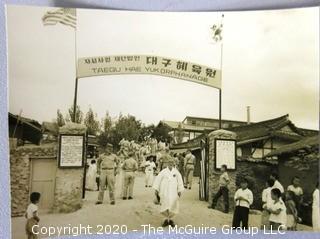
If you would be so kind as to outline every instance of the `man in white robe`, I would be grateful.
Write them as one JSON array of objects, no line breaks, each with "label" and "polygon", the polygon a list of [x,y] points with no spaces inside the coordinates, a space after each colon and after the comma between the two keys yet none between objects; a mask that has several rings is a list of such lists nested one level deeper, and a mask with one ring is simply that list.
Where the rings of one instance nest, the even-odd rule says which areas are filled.
[{"label": "man in white robe", "polygon": [[171,158],[168,162],[167,167],[162,170],[157,176],[154,182],[153,187],[155,190],[156,197],[160,197],[160,205],[161,203],[160,213],[166,217],[162,225],[164,227],[168,226],[174,227],[175,225],[172,219],[179,211],[179,199],[184,188],[182,177],[178,170],[174,166],[174,160]]}]

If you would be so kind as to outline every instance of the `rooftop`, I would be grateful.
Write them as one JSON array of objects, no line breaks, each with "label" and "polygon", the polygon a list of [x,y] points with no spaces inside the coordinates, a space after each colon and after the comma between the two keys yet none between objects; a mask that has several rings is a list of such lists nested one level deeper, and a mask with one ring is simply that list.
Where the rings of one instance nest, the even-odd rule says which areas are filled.
[{"label": "rooftop", "polygon": [[285,145],[271,152],[264,157],[268,157],[277,156],[284,154],[288,154],[293,153],[300,150],[305,149],[310,149],[314,147],[319,147],[319,137],[317,134],[316,136],[308,137],[305,138],[297,142]]},{"label": "rooftop", "polygon": [[[228,130],[237,133],[238,141],[242,141],[251,139],[264,137],[269,136],[287,137],[288,139],[297,140],[301,139],[304,135],[302,131],[295,126],[289,119],[289,115],[288,114],[272,119],[267,120],[236,127],[228,128]],[[284,129],[285,126],[288,129]]]},{"label": "rooftop", "polygon": [[179,126],[180,124],[181,128],[182,129],[188,131],[197,131],[201,132],[205,130],[211,130],[215,129],[215,127],[205,126],[192,125],[179,122],[175,121],[169,121],[163,120],[158,124],[162,123],[173,129],[177,129]]},{"label": "rooftop", "polygon": [[[185,120],[190,119],[196,119],[200,120],[211,121],[215,122],[219,121],[219,119],[213,118],[200,117],[192,116],[186,116],[182,122],[185,122]],[[233,123],[231,122],[236,123],[241,123],[245,124],[247,123],[246,121],[230,120],[226,119],[222,119],[222,122],[228,122]]]}]

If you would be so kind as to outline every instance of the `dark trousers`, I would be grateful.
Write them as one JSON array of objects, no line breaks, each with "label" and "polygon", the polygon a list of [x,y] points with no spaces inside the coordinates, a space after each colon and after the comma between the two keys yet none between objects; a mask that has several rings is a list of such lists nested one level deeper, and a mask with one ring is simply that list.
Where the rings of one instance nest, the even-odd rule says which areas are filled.
[{"label": "dark trousers", "polygon": [[212,202],[212,208],[215,208],[218,200],[222,195],[223,199],[223,200],[225,208],[224,207],[225,212],[228,212],[229,210],[229,191],[227,187],[221,186],[218,191],[214,196]]},{"label": "dark trousers", "polygon": [[[235,209],[233,217],[232,227],[234,228],[238,228],[240,227],[247,230],[248,226],[249,208],[240,206],[236,206]],[[239,225],[242,223],[242,226]]]},{"label": "dark trousers", "polygon": [[96,181],[98,192],[100,188],[100,181],[99,177],[96,177]]}]

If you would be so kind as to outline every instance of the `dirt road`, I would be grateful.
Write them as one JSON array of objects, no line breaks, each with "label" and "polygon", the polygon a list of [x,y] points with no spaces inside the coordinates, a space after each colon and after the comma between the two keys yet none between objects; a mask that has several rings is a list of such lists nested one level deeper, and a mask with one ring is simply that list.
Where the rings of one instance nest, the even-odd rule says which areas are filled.
[{"label": "dirt road", "polygon": [[[97,192],[87,191],[83,206],[81,209],[73,213],[63,214],[44,214],[40,212],[41,226],[48,228],[50,225],[56,228],[66,226],[79,228],[79,225],[92,227],[91,232],[95,232],[100,231],[101,227],[96,225],[126,225],[128,231],[137,230],[142,230],[141,225],[148,224],[157,227],[161,226],[163,219],[159,213],[159,206],[153,203],[154,196],[154,192],[152,188],[145,188],[144,183],[144,175],[140,172],[136,177],[133,200],[122,200],[120,195],[121,183],[118,177],[116,185],[116,205],[110,205],[107,191],[105,197],[105,202],[101,205],[94,205],[97,197]],[[207,209],[208,202],[198,201],[198,179],[195,178],[192,190],[186,190],[183,194],[180,200],[180,212],[175,219],[176,224],[179,226],[191,225],[196,226],[210,226],[219,228],[225,225],[230,225],[232,220],[232,213],[226,214],[216,210],[211,210]],[[26,220],[22,217],[12,218],[12,231],[13,239],[21,239],[25,238],[24,225]],[[259,227],[260,215],[250,215],[249,225]],[[299,225],[299,230],[311,230],[311,228]],[[39,238],[44,238],[47,236],[42,236]],[[59,235],[57,231],[55,235]]]}]

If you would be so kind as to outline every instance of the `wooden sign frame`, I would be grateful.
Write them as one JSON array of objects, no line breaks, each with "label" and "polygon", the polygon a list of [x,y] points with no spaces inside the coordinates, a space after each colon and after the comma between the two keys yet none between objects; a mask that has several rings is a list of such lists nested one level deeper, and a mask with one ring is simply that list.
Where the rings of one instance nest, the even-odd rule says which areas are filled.
[{"label": "wooden sign frame", "polygon": [[234,146],[233,144],[234,150],[234,167],[233,167],[227,164],[229,163],[224,163],[224,162],[219,165],[226,164],[227,166],[227,170],[230,171],[235,171],[237,168],[237,155],[236,144],[236,140],[232,139],[227,139],[219,138],[221,139],[216,139],[214,140],[215,152],[214,151],[215,157],[215,162],[214,166],[216,170],[221,168],[222,167],[218,167],[218,157],[219,157],[217,153],[217,149],[218,141],[230,141],[234,142]]},{"label": "wooden sign frame", "polygon": [[[82,168],[84,167],[85,155],[85,149],[86,145],[85,140],[85,134],[60,134],[59,137],[59,147],[58,164],[58,168]],[[69,136],[80,137],[78,136],[82,137],[82,150],[81,165],[72,165],[64,166],[61,161],[61,156],[63,144],[62,146],[62,138],[66,136]]]}]

